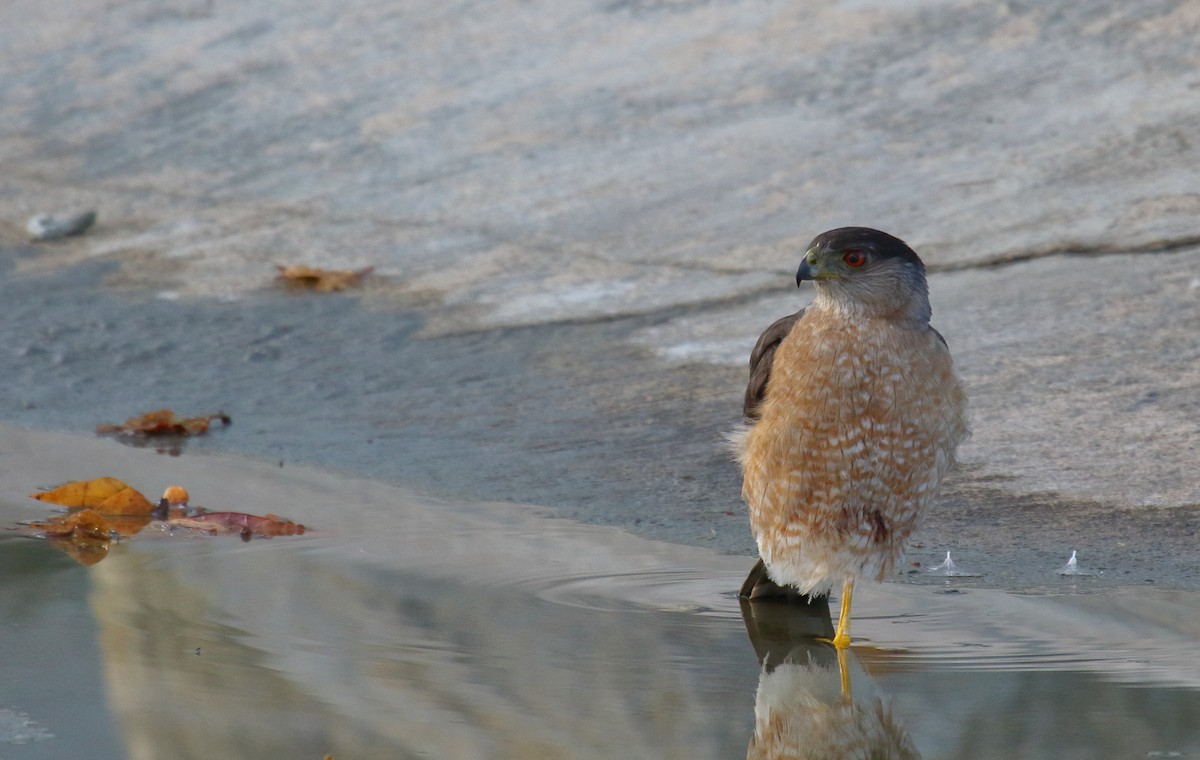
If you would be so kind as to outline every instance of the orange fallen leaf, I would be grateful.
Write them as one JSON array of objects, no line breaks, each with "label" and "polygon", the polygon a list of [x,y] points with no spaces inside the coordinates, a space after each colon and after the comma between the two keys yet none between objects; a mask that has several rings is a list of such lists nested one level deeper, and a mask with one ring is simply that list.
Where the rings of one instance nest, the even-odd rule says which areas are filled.
[{"label": "orange fallen leaf", "polygon": [[77,481],[64,484],[48,491],[31,494],[32,498],[41,501],[71,508],[96,507],[115,494],[130,488],[126,483],[115,478],[103,477],[87,481]]},{"label": "orange fallen leaf", "polygon": [[213,420],[219,420],[225,425],[231,424],[230,416],[222,412],[210,415],[179,419],[171,409],[160,409],[127,419],[122,425],[102,424],[97,426],[97,434],[106,435],[151,436],[189,436],[205,434]]},{"label": "orange fallen leaf", "polygon": [[358,285],[362,279],[374,270],[374,266],[356,270],[329,270],[301,265],[276,265],[279,272],[276,278],[293,287],[310,289],[320,292],[334,292]]},{"label": "orange fallen leaf", "polygon": [[123,490],[113,494],[107,498],[96,507],[97,511],[104,515],[144,515],[149,516],[156,506],[148,501],[142,494],[131,487],[127,487]]},{"label": "orange fallen leaf", "polygon": [[30,494],[33,499],[74,509],[85,508],[94,508],[99,515],[149,515],[155,507],[143,495],[119,479],[107,477],[85,481],[70,482],[48,491]]}]

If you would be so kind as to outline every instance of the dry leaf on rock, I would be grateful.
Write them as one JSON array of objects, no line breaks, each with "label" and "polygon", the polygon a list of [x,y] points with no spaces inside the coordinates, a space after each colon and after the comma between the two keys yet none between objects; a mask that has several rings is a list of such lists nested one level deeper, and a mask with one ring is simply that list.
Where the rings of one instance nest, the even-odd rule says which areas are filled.
[{"label": "dry leaf on rock", "polygon": [[222,412],[209,415],[178,419],[171,409],[161,409],[127,419],[122,425],[102,424],[97,426],[97,434],[106,435],[149,436],[189,436],[202,435],[207,432],[212,421],[219,420],[224,425],[232,424],[230,416]]},{"label": "dry leaf on rock", "polygon": [[276,277],[290,287],[310,289],[319,292],[334,292],[357,286],[363,278],[374,270],[373,266],[358,270],[328,270],[301,265],[276,265],[279,271]]}]

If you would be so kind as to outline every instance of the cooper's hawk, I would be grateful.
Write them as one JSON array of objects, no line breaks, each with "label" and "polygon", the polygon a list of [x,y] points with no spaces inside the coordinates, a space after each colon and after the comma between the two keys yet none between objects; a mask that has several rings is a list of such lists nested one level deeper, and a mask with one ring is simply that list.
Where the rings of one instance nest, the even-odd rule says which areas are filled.
[{"label": "cooper's hawk", "polygon": [[752,352],[745,408],[748,426],[737,447],[743,474],[743,496],[762,559],[743,587],[743,595],[755,595],[771,581],[806,594],[828,593],[835,583],[842,584],[841,614],[833,644],[841,649],[849,645],[849,617],[854,581],[861,577],[881,580],[891,574],[967,433],[966,400],[944,339],[928,322],[931,314],[923,262],[907,244],[891,235],[868,228],[842,228],[823,233],[814,239],[797,271],[797,284],[812,280],[817,290],[812,304],[766,329]]}]

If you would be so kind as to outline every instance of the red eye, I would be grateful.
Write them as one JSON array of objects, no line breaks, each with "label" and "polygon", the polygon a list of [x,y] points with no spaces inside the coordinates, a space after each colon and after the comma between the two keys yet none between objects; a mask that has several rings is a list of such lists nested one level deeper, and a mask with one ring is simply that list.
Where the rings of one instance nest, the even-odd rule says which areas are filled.
[{"label": "red eye", "polygon": [[856,249],[846,250],[843,256],[843,260],[848,266],[855,267],[861,267],[866,263],[867,257],[863,251]]}]

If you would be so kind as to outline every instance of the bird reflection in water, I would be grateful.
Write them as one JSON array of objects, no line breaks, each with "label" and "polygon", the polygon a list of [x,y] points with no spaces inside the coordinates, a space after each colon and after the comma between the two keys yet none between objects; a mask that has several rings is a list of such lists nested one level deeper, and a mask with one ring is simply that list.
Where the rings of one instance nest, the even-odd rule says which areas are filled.
[{"label": "bird reflection in water", "polygon": [[850,648],[836,649],[830,642],[834,633],[827,597],[817,597],[812,600],[799,595],[740,599],[746,629],[762,668],[755,703],[755,728],[747,752],[747,760],[834,760],[908,760],[921,758],[909,736],[897,721],[875,685],[858,664]]}]

